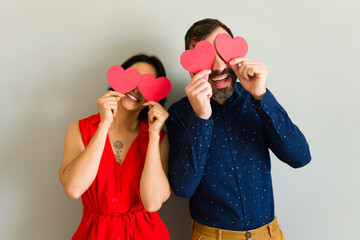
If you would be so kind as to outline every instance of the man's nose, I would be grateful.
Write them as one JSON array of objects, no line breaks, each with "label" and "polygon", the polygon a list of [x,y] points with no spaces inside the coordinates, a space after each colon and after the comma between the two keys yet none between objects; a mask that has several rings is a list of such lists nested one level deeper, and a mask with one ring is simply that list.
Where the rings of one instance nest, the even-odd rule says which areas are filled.
[{"label": "man's nose", "polygon": [[216,53],[215,59],[211,70],[213,71],[217,71],[221,72],[222,71],[226,68],[227,68],[226,62],[220,57],[218,53]]}]

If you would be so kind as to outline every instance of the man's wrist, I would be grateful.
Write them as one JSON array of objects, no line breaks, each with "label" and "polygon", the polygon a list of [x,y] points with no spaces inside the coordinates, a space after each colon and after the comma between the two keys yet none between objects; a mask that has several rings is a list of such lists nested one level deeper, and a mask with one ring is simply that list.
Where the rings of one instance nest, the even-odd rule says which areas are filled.
[{"label": "man's wrist", "polygon": [[256,100],[258,101],[262,99],[266,93],[266,89],[260,93],[254,94],[252,94],[252,97]]}]

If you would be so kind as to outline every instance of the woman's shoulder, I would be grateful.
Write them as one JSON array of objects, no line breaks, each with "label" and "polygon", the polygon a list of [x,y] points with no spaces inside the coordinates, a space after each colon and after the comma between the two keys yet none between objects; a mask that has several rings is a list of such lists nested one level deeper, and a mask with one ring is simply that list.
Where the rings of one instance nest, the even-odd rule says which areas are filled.
[{"label": "woman's shoulder", "polygon": [[100,120],[100,113],[98,113],[79,120],[80,121],[76,122],[77,127],[82,137],[83,141],[86,147],[88,141],[89,143],[92,137],[95,133],[98,127]]}]

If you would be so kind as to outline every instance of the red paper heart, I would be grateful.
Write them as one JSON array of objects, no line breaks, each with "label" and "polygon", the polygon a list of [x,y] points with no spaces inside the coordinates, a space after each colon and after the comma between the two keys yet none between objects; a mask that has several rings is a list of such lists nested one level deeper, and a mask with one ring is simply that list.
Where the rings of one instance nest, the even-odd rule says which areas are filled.
[{"label": "red paper heart", "polygon": [[125,70],[120,66],[114,65],[108,70],[107,75],[107,79],[110,85],[114,90],[123,94],[127,93],[136,88],[141,79],[141,76],[137,69],[133,68],[129,68]]},{"label": "red paper heart", "polygon": [[181,54],[180,62],[184,69],[185,69],[192,73],[197,73],[203,70],[210,70],[212,66],[215,59],[215,50],[213,46],[210,42],[203,40],[204,41],[199,41],[195,46],[193,50],[187,50]]},{"label": "red paper heart", "polygon": [[141,80],[139,84],[138,83],[138,88],[141,93],[146,100],[151,101],[158,101],[166,97],[169,93],[171,89],[171,84],[169,80],[165,77],[160,77],[156,79],[153,75],[149,74],[145,74],[141,76]]},{"label": "red paper heart", "polygon": [[224,33],[218,35],[215,41],[215,44],[217,51],[223,59],[227,62],[229,62],[234,59],[237,58],[246,56],[248,50],[248,46],[246,40],[241,37],[237,37],[233,38],[228,34]]}]

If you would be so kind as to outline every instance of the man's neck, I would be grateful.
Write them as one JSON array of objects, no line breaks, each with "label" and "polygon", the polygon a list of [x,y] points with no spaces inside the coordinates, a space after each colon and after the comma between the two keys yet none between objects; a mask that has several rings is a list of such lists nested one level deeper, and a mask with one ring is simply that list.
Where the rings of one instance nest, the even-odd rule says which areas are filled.
[{"label": "man's neck", "polygon": [[216,101],[218,104],[223,105],[225,104],[223,103],[225,103],[227,99],[219,99],[212,97],[212,99]]}]

